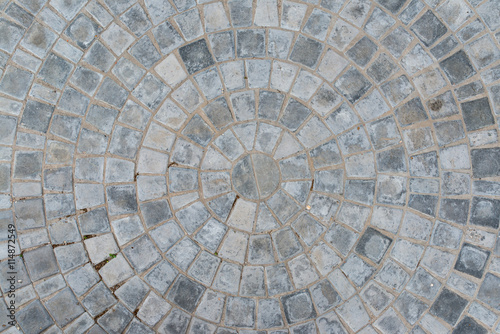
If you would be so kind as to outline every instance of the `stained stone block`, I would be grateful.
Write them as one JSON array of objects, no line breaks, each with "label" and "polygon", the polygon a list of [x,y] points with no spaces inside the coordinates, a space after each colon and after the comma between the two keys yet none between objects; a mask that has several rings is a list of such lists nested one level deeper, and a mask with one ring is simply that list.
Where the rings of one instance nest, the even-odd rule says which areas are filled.
[{"label": "stained stone block", "polygon": [[102,75],[98,73],[84,67],[78,66],[70,79],[70,82],[91,96],[96,90],[98,85],[102,79]]},{"label": "stained stone block", "polygon": [[392,241],[392,239],[382,234],[376,230],[369,227],[365,232],[360,239],[356,248],[356,252],[368,258],[377,263],[379,263],[385,254]]},{"label": "stained stone block", "polygon": [[102,316],[98,319],[98,323],[106,332],[111,333],[122,333],[133,318],[133,314],[126,309],[122,304],[119,303],[109,310]]},{"label": "stained stone block", "polygon": [[66,30],[65,32],[77,45],[83,49],[87,48],[91,45],[94,40],[96,35],[100,33],[102,29],[98,25],[98,24],[83,14],[77,16]]},{"label": "stained stone block", "polygon": [[482,278],[486,264],[491,253],[480,248],[467,243],[464,243],[461,250],[454,268],[459,271],[460,271],[477,278]]},{"label": "stained stone block", "polygon": [[452,249],[458,249],[462,235],[462,231],[454,226],[438,221],[436,225],[432,234],[431,240],[431,244],[442,247]]},{"label": "stained stone block", "polygon": [[182,275],[180,275],[174,284],[167,297],[171,301],[180,307],[184,309],[189,312],[193,312],[200,299],[205,291],[204,287]]},{"label": "stained stone block", "polygon": [[342,270],[351,281],[359,287],[363,286],[365,284],[375,271],[375,268],[370,265],[356,255],[352,254],[347,259],[341,267]]},{"label": "stained stone block", "polygon": [[496,148],[490,148],[486,149],[475,149],[471,150],[471,155],[473,176],[476,178],[488,177],[492,177],[496,176],[500,174],[500,170],[497,168],[495,163],[500,155],[500,150]]},{"label": "stained stone block", "polygon": [[196,8],[189,11],[180,14],[174,17],[174,19],[179,27],[185,39],[189,41],[199,37],[203,34],[203,28],[201,22],[199,11]]},{"label": "stained stone block", "polygon": [[148,236],[143,236],[127,247],[123,251],[125,255],[131,263],[134,268],[138,272],[142,272],[148,269],[156,263],[161,260],[161,256],[159,252],[158,252]]},{"label": "stained stone block", "polygon": [[337,87],[346,98],[352,103],[357,102],[372,86],[370,82],[355,68],[351,68],[335,82],[335,87]]},{"label": "stained stone block", "polygon": [[105,102],[119,109],[121,109],[125,103],[128,95],[128,93],[125,89],[120,86],[113,80],[107,77],[104,81],[96,95],[97,99]]},{"label": "stained stone block", "polygon": [[467,306],[468,302],[457,294],[445,288],[438,297],[430,309],[430,313],[441,318],[451,325],[453,326],[456,322],[460,316],[466,306]]},{"label": "stained stone block", "polygon": [[346,55],[357,64],[362,67],[365,67],[371,59],[378,49],[377,45],[366,36],[361,39],[351,48],[346,52]]},{"label": "stained stone block", "polygon": [[138,37],[142,35],[148,30],[150,29],[152,25],[142,7],[138,3],[132,7],[123,14],[120,18],[123,23]]},{"label": "stained stone block", "polygon": [[441,283],[426,271],[422,268],[418,268],[408,284],[407,289],[411,292],[430,300],[433,300],[439,290],[441,286]]},{"label": "stained stone block", "polygon": [[312,300],[310,294],[308,290],[302,290],[286,296],[281,297],[281,302],[282,302],[286,318],[288,323],[291,324],[298,322],[316,317],[316,312],[313,306]]},{"label": "stained stone block", "polygon": [[232,0],[228,2],[230,14],[231,21],[234,27],[249,27],[252,23],[252,2],[247,0]]},{"label": "stained stone block", "polygon": [[237,53],[238,57],[246,58],[253,57],[261,57],[265,56],[265,30],[256,29],[254,30],[241,30],[237,31]]},{"label": "stained stone block", "polygon": [[9,53],[13,52],[17,44],[21,39],[24,33],[25,29],[21,26],[15,23],[9,21],[2,18],[0,21],[0,34],[4,37],[0,43],[0,49],[1,49]]},{"label": "stained stone block", "polygon": [[490,125],[494,124],[494,120],[488,98],[483,98],[476,100],[462,103],[461,106],[463,118],[466,126],[467,131],[472,131],[480,129]]},{"label": "stained stone block", "polygon": [[135,45],[130,48],[129,53],[147,69],[151,68],[153,65],[161,59],[161,57],[159,53],[152,42],[149,36],[146,35],[140,39]]},{"label": "stained stone block", "polygon": [[375,61],[374,60],[367,70],[367,74],[376,82],[379,83],[384,81],[390,77],[396,70],[397,66],[390,57],[385,54],[386,53],[381,53]]},{"label": "stained stone block", "polygon": [[109,150],[111,154],[115,154],[121,156],[125,158],[131,159],[135,158],[140,141],[142,136],[141,132],[136,131],[125,128],[118,125],[113,132],[113,134]]},{"label": "stained stone block", "polygon": [[170,313],[159,326],[158,329],[161,332],[166,333],[171,332],[176,333],[182,333],[186,332],[190,321],[190,316],[184,312],[178,309],[174,308]]},{"label": "stained stone block", "polygon": [[315,68],[317,64],[319,57],[323,50],[323,45],[316,41],[302,35],[299,36],[295,43],[290,56],[290,60],[297,62],[306,66],[310,68]]},{"label": "stained stone block", "polygon": [[114,63],[116,59],[108,49],[98,41],[96,41],[87,52],[83,59],[85,61],[89,64],[95,67],[104,72],[108,71]]},{"label": "stained stone block", "polygon": [[[411,29],[424,44],[426,47],[430,46],[447,32],[446,26],[435,16],[431,10],[427,10],[411,27]],[[433,29],[429,29],[429,25],[433,27]]]},{"label": "stained stone block", "polygon": [[226,315],[225,324],[229,326],[240,327],[253,327],[255,324],[255,300],[249,298],[233,297],[228,297],[226,308]]},{"label": "stained stone block", "polygon": [[55,256],[51,246],[43,246],[30,251],[24,253],[24,259],[29,273],[33,281],[36,281],[41,279],[55,274],[59,272]]},{"label": "stained stone block", "polygon": [[438,200],[437,196],[425,195],[415,194],[411,194],[408,202],[408,206],[427,215],[434,216],[436,215],[436,209]]},{"label": "stained stone block", "polygon": [[500,278],[490,273],[487,273],[482,283],[479,291],[477,297],[479,300],[498,310],[500,308],[499,305],[500,300],[499,295]]},{"label": "stained stone block", "polygon": [[440,59],[447,55],[454,49],[459,45],[459,43],[456,38],[451,35],[444,39],[429,51],[438,59]]},{"label": "stained stone block", "polygon": [[20,326],[25,332],[38,333],[50,327],[54,322],[42,304],[39,300],[35,300],[18,312],[16,319]]},{"label": "stained stone block", "polygon": [[136,191],[135,187],[132,185],[118,185],[116,186],[110,186],[106,188],[107,198],[108,203],[109,207],[109,215],[118,215],[128,213],[133,213],[137,212]]},{"label": "stained stone block", "polygon": [[469,210],[469,205],[470,201],[463,199],[452,199],[442,198],[440,206],[439,217],[446,220],[459,224],[465,225],[467,221]]},{"label": "stained stone block", "polygon": [[451,84],[455,85],[460,83],[476,74],[476,72],[473,67],[468,57],[464,51],[460,50],[451,56],[443,60],[439,63],[441,67],[450,80]]},{"label": "stained stone block", "polygon": [[291,98],[288,103],[281,117],[279,122],[294,132],[300,126],[311,112],[311,110],[295,99]]}]

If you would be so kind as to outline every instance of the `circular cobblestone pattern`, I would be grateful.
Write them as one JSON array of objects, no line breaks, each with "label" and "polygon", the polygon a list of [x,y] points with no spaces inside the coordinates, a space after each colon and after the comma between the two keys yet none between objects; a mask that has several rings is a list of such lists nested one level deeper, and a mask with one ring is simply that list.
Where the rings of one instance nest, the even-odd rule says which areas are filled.
[{"label": "circular cobblestone pattern", "polygon": [[491,0],[0,0],[0,333],[184,333],[197,334],[456,333],[500,333],[500,140],[500,1]]}]

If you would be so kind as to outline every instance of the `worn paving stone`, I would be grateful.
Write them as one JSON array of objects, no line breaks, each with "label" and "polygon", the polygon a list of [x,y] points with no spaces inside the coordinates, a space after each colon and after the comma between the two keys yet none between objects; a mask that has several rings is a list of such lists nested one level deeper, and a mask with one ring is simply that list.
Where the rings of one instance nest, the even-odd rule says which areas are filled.
[{"label": "worn paving stone", "polygon": [[[497,120],[499,105],[498,4],[494,1],[379,0],[319,1],[232,0],[227,3],[187,0],[47,1],[20,0],[11,4],[0,0],[0,30],[6,37],[0,41],[0,220],[4,232],[14,222],[23,257],[18,270],[18,319],[22,332],[158,333],[240,333],[384,332],[488,332],[496,329],[500,209]],[[5,273],[8,251],[0,253]],[[0,285],[7,303],[7,282]]]}]

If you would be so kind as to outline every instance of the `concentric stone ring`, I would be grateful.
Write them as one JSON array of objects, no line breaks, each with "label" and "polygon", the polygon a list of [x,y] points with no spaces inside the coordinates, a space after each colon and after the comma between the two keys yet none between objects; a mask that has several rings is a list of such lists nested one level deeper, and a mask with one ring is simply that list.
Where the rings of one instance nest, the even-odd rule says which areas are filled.
[{"label": "concentric stone ring", "polygon": [[498,0],[228,0],[0,0],[0,268],[1,272],[0,333],[265,333],[269,334],[352,333],[500,333],[500,145],[498,139],[500,107],[500,7]]}]

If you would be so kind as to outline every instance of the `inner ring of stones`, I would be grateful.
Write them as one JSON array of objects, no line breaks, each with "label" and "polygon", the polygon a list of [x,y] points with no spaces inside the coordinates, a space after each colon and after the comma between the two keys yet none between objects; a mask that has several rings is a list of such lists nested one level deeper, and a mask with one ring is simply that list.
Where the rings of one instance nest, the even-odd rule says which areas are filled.
[{"label": "inner ring of stones", "polygon": [[280,181],[280,175],[278,166],[274,159],[260,152],[255,152],[243,156],[235,165],[232,171],[231,177],[233,186],[238,193],[244,197],[251,200],[263,200],[269,197],[278,188]]}]

